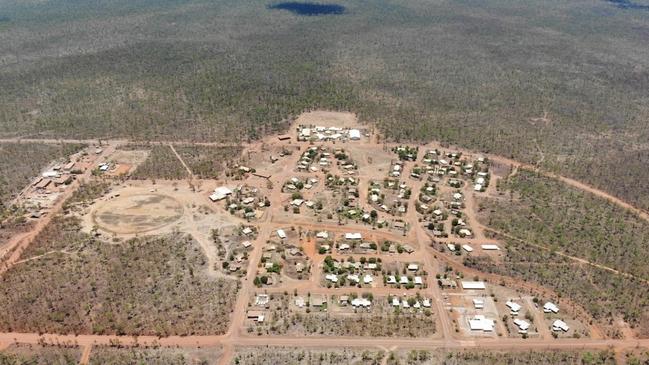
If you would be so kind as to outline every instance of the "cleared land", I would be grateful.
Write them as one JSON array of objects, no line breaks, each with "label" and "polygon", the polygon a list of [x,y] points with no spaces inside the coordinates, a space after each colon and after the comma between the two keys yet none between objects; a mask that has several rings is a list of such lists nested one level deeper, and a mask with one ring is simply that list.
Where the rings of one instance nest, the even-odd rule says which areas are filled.
[{"label": "cleared land", "polygon": [[158,229],[179,220],[183,213],[183,208],[180,202],[169,196],[158,194],[143,194],[137,195],[121,196],[108,202],[98,209],[93,212],[93,221],[102,229],[108,232],[112,232],[122,234],[140,233]]},{"label": "cleared land", "polygon": [[3,275],[0,296],[0,308],[4,314],[0,320],[0,328],[4,331],[73,333],[161,335],[184,334],[217,334],[225,332],[236,296],[237,284],[232,280],[207,277],[207,261],[196,242],[190,237],[181,234],[133,239],[116,246],[80,232],[80,226],[75,218],[60,217],[47,227],[23,255],[23,261]]},{"label": "cleared land", "polygon": [[[390,360],[383,351],[418,349],[449,351],[475,350],[548,349],[574,350],[611,348],[619,359],[629,349],[649,347],[648,339],[636,339],[642,317],[624,323],[621,312],[612,312],[618,299],[609,294],[583,305],[605,282],[619,276],[630,280],[645,273],[636,260],[607,258],[600,247],[565,233],[589,256],[580,259],[574,251],[553,255],[529,234],[519,240],[507,214],[522,214],[537,225],[566,225],[600,237],[579,214],[595,212],[595,224],[616,211],[599,210],[562,191],[556,201],[535,193],[544,189],[523,186],[532,178],[523,170],[500,182],[510,171],[502,157],[444,147],[434,142],[420,147],[377,143],[378,135],[366,135],[372,128],[349,129],[319,127],[313,139],[333,139],[321,142],[298,141],[295,136],[308,134],[303,128],[291,128],[289,139],[270,136],[262,143],[247,144],[243,149],[281,152],[265,161],[276,166],[269,178],[251,175],[234,164],[225,163],[230,172],[238,171],[235,181],[184,180],[160,181],[117,179],[98,173],[83,176],[97,183],[82,186],[61,210],[61,199],[7,262],[0,287],[0,334],[0,349],[15,340],[33,344],[78,341],[86,360],[93,346],[222,346],[221,363],[231,362],[237,348],[245,346],[295,346],[303,348],[376,350],[377,357],[341,359],[337,362],[382,363]],[[316,197],[331,189],[331,208],[347,217],[340,221],[318,219],[310,210],[320,210]],[[165,147],[185,171],[190,170],[175,149],[188,144],[162,142],[151,147]],[[518,318],[529,320],[527,334],[504,303],[511,299],[522,305]],[[485,230],[500,210],[487,208],[492,200],[502,205],[504,225]],[[399,209],[378,208],[371,196],[378,191],[390,203],[398,199]],[[561,307],[559,314],[544,314],[537,304],[551,299]],[[542,208],[547,200],[567,212],[561,221]],[[230,195],[214,203],[211,190],[224,185],[232,190]],[[352,115],[322,112],[323,121],[335,123]],[[607,277],[586,278],[581,269],[595,266]],[[100,159],[109,159],[120,141],[110,140]],[[472,290],[460,280],[485,280],[484,288]],[[468,320],[478,313],[493,321],[481,320],[482,330]],[[141,354],[144,359],[165,361],[167,354]],[[565,320],[569,327],[549,329],[555,319]],[[429,197],[427,209],[417,205],[424,190]],[[520,252],[528,253],[535,262],[509,257]],[[91,218],[101,216],[106,227],[96,227]],[[626,285],[622,288],[644,297],[642,290]],[[643,254],[641,243],[632,242],[629,246]],[[580,307],[601,312],[595,319]],[[579,359],[583,364],[608,359]],[[308,113],[317,125],[320,113]],[[558,239],[555,250],[569,244]],[[503,275],[483,274],[473,267]],[[622,309],[633,311],[632,299]],[[574,188],[592,191],[574,181]],[[495,248],[480,247],[485,242],[494,243]],[[387,174],[398,177],[391,181],[383,181]],[[299,259],[303,276],[297,277]],[[558,277],[570,285],[550,280]],[[637,235],[645,230],[640,221]],[[593,290],[579,280],[590,281]],[[138,237],[143,232],[158,236]],[[200,146],[223,146],[214,142]],[[566,271],[579,278],[570,280]],[[80,186],[74,183],[69,194]],[[472,354],[459,357],[481,358]],[[174,212],[180,204],[183,213]]]}]

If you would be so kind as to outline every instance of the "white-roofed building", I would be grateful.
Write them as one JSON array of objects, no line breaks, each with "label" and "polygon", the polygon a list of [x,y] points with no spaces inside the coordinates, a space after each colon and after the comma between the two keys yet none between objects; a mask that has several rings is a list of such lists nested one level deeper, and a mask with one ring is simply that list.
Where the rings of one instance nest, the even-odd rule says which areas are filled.
[{"label": "white-roofed building", "polygon": [[304,307],[306,303],[305,302],[304,298],[300,296],[299,296],[295,298],[295,305],[300,308]]},{"label": "white-roofed building", "polygon": [[276,232],[278,237],[281,239],[285,239],[287,236],[284,230],[282,229],[278,229]]},{"label": "white-roofed building", "polygon": [[258,306],[264,306],[269,303],[270,299],[269,295],[267,294],[257,294],[255,298],[255,305]]},{"label": "white-roofed building", "polygon": [[223,199],[232,194],[232,190],[227,187],[223,186],[219,187],[217,187],[212,195],[210,195],[210,199],[213,201],[218,201]]},{"label": "white-roofed building", "polygon": [[359,130],[357,129],[350,129],[348,132],[350,140],[360,140],[361,138],[361,134]]},{"label": "white-roofed building", "polygon": [[555,314],[559,312],[559,309],[554,303],[550,302],[546,302],[544,305],[543,309],[545,313],[555,313]]},{"label": "white-roofed building", "polygon": [[360,281],[360,279],[358,275],[354,274],[350,274],[346,277],[350,282],[359,283]]},{"label": "white-roofed building", "polygon": [[334,283],[338,282],[338,279],[337,275],[333,274],[327,274],[326,276],[325,274],[325,279],[329,281]]},{"label": "white-roofed building", "polygon": [[484,250],[499,250],[499,247],[497,245],[493,244],[482,244],[481,247]]},{"label": "white-roofed building", "polygon": [[521,319],[514,319],[514,323],[519,329],[519,333],[527,333],[528,328],[529,330],[530,325],[531,324],[526,321]]},{"label": "white-roofed building", "polygon": [[507,300],[506,305],[510,310],[512,315],[517,315],[521,308],[522,308],[521,305],[512,301],[508,301]]},{"label": "white-roofed building", "polygon": [[358,240],[362,239],[362,237],[361,233],[346,233],[345,235],[345,239],[352,240]]},{"label": "white-roofed building", "polygon": [[329,237],[329,236],[328,232],[324,231],[321,231],[316,234],[317,239],[318,238],[323,239],[328,239]]},{"label": "white-roofed building", "polygon": [[351,301],[351,305],[354,307],[358,308],[359,307],[369,308],[371,305],[371,301],[365,298],[356,298]]},{"label": "white-roofed building", "polygon": [[470,290],[485,290],[486,286],[484,282],[478,281],[462,281],[461,284],[463,289]]},{"label": "white-roofed building", "polygon": [[552,330],[556,332],[560,331],[567,332],[569,331],[569,327],[568,324],[561,320],[555,320],[552,325]]},{"label": "white-roofed building", "polygon": [[469,321],[469,326],[472,331],[494,332],[493,331],[495,323],[493,319],[489,319],[482,315],[476,315],[471,319]]}]

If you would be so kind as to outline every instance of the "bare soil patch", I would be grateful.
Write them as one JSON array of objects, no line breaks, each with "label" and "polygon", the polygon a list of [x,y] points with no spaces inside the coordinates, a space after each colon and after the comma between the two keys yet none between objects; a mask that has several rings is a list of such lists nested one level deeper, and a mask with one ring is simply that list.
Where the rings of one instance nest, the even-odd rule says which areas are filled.
[{"label": "bare soil patch", "polygon": [[111,233],[126,234],[142,233],[162,228],[179,220],[183,213],[183,207],[179,201],[169,196],[160,194],[136,194],[138,195],[121,196],[111,200],[93,212],[92,221],[102,229]]},{"label": "bare soil patch", "polygon": [[299,125],[317,125],[331,127],[349,127],[358,126],[358,120],[356,114],[345,112],[323,111],[315,111],[302,113],[295,122]]}]

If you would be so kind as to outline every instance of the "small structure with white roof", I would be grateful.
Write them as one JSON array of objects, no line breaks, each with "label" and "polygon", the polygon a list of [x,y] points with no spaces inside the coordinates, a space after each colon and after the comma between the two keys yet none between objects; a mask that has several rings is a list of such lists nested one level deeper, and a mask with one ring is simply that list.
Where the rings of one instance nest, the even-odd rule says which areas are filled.
[{"label": "small structure with white roof", "polygon": [[552,330],[556,332],[560,331],[567,332],[569,331],[569,327],[567,323],[561,320],[555,320],[552,324]]},{"label": "small structure with white roof", "polygon": [[526,321],[518,318],[513,320],[514,324],[519,328],[519,331],[518,332],[522,334],[527,333],[528,328],[529,330],[530,325],[531,324]]},{"label": "small structure with white roof", "polygon": [[361,240],[362,238],[362,234],[360,233],[346,233],[345,235],[345,239],[350,240]]},{"label": "small structure with white roof", "polygon": [[544,305],[543,309],[545,313],[555,313],[555,314],[559,312],[559,309],[554,303],[550,302],[546,302]]},{"label": "small structure with white roof", "polygon": [[472,331],[493,332],[495,324],[494,320],[486,318],[484,315],[476,315],[471,319],[469,319],[469,326]]},{"label": "small structure with white roof", "polygon": [[506,306],[510,309],[511,313],[510,314],[514,316],[517,315],[518,315],[518,313],[522,307],[521,305],[510,300],[506,302]]},{"label": "small structure with white roof", "polygon": [[485,290],[486,286],[484,282],[480,281],[462,281],[461,284],[463,289],[468,290]]},{"label": "small structure with white roof", "polygon": [[212,195],[210,195],[210,199],[214,202],[224,199],[228,196],[232,194],[232,191],[228,187],[222,186],[215,189]]},{"label": "small structure with white roof", "polygon": [[499,250],[499,247],[497,245],[493,244],[482,244],[481,247],[484,250]]}]

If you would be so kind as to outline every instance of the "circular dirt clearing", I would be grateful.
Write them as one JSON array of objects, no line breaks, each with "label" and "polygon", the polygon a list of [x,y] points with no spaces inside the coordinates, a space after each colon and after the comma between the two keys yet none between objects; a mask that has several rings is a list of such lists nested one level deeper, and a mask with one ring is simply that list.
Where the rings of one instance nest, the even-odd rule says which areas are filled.
[{"label": "circular dirt clearing", "polygon": [[101,229],[112,233],[123,234],[130,234],[141,233],[158,229],[173,223],[180,219],[183,213],[182,205],[178,201],[171,197],[165,195],[155,194],[139,194],[119,197],[109,201],[105,204],[100,206],[94,211],[92,216],[93,222]]}]

